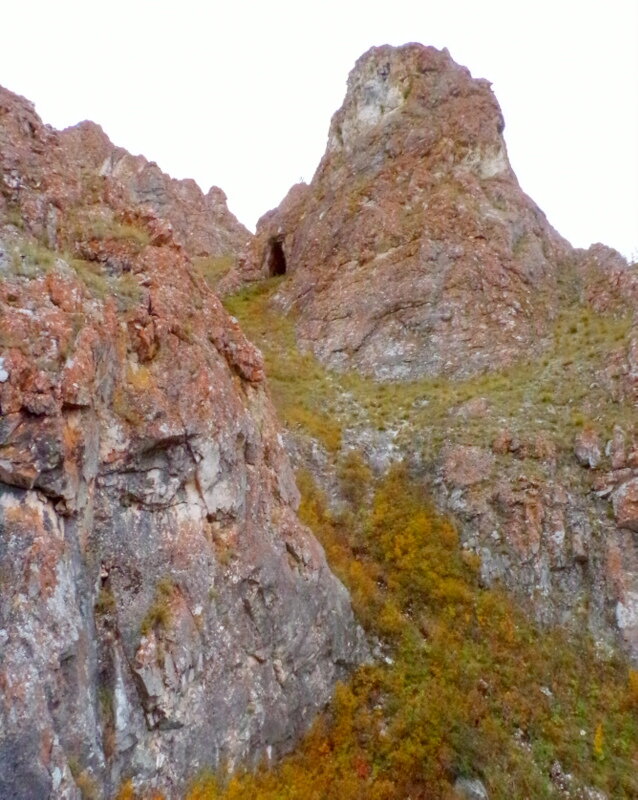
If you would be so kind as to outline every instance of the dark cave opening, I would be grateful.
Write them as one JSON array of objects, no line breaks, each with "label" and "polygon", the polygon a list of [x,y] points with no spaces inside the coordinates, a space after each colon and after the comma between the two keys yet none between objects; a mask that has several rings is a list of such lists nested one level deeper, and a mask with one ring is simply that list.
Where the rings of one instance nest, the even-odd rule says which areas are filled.
[{"label": "dark cave opening", "polygon": [[279,239],[271,239],[268,245],[267,264],[269,277],[280,276],[286,274],[287,267],[285,255],[283,250],[282,241]]}]

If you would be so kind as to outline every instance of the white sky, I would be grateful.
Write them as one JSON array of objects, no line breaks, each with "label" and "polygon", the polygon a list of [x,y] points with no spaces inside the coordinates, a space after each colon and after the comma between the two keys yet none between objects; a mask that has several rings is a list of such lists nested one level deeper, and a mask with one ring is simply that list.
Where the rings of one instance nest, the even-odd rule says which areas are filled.
[{"label": "white sky", "polygon": [[418,41],[447,49],[476,76],[490,79],[504,113],[510,159],[521,184],[563,236],[579,247],[599,240],[638,258],[638,0],[538,0],[523,2],[488,0],[324,0],[319,2],[239,0],[154,0],[3,0],[0,9],[0,84],[33,100],[42,119],[59,129],[87,118],[100,123],[114,143],[153,160],[174,177],[194,177],[205,191],[214,183],[227,193],[231,210],[250,228],[261,214],[278,204],[293,182],[310,179],[324,150],[330,118],[342,102],[347,75],[357,57],[374,44]]}]

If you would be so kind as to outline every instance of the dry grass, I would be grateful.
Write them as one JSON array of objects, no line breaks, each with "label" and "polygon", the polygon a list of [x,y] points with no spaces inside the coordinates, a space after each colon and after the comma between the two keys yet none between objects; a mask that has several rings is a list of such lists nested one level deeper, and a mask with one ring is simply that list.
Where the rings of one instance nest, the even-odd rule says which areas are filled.
[{"label": "dry grass", "polygon": [[236,264],[236,257],[230,254],[218,256],[197,257],[193,258],[193,264],[195,268],[205,279],[211,288],[215,289],[218,283]]},{"label": "dry grass", "polygon": [[[434,458],[445,439],[467,444],[488,445],[505,426],[515,435],[544,432],[566,451],[570,449],[576,432],[585,424],[594,425],[604,437],[610,435],[615,423],[631,427],[636,412],[631,402],[614,391],[618,377],[601,378],[612,358],[625,350],[633,320],[628,316],[601,315],[574,301],[556,321],[545,351],[539,358],[521,362],[505,370],[478,375],[466,380],[427,378],[411,382],[381,382],[353,373],[337,373],[326,369],[310,354],[297,350],[293,321],[273,310],[270,301],[282,278],[276,278],[251,286],[224,301],[228,310],[238,318],[246,334],[261,348],[275,404],[284,423],[293,430],[298,429],[323,442],[330,453],[338,454],[343,429],[355,427],[395,431],[397,443],[407,449],[419,448],[425,461]],[[465,402],[482,397],[487,401],[488,411],[484,416],[466,417],[455,413]]]}]

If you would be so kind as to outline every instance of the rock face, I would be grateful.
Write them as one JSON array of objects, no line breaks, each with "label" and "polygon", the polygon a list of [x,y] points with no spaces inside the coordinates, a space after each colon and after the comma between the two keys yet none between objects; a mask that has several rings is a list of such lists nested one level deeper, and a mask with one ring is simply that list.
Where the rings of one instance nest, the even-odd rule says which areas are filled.
[{"label": "rock face", "polygon": [[556,314],[558,301],[557,266],[568,260],[570,248],[550,227],[541,211],[521,192],[508,160],[502,133],[504,122],[488,81],[473,79],[468,70],[455,64],[446,52],[414,44],[398,48],[376,47],[360,58],[350,76],[344,104],[331,121],[327,151],[309,187],[297,186],[279,208],[261,219],[245,274],[274,274],[282,270],[281,252],[289,279],[279,293],[282,307],[296,311],[298,340],[332,368],[354,368],[380,378],[413,378],[425,375],[463,376],[509,364],[525,353],[541,350],[548,320]]},{"label": "rock face", "polygon": [[126,200],[132,205],[142,205],[152,208],[157,215],[171,223],[175,240],[182,245],[191,256],[224,256],[243,252],[252,235],[227,209],[225,192],[213,186],[205,196],[193,180],[176,180],[163,173],[155,163],[149,162],[142,156],[133,156],[123,149],[113,145],[100,127],[94,123],[86,121],[59,133],[60,141],[67,156],[96,177],[113,177],[125,193]]},{"label": "rock face", "polygon": [[[0,798],[110,798],[128,775],[175,798],[199,767],[271,757],[289,748],[329,697],[334,683],[367,654],[345,590],[328,569],[322,549],[295,516],[297,493],[266,387],[261,358],[190,263],[188,253],[205,245],[178,241],[179,218],[161,219],[161,198],[195,193],[192,186],[165,182],[155,167],[117,152],[82,162],[82,152],[108,150],[107,140],[91,125],[60,135],[42,125],[29,103],[3,90],[0,97],[0,575]],[[241,232],[232,223],[227,230],[208,230],[206,248],[231,246]],[[155,203],[155,209],[130,205],[135,197]],[[200,205],[220,208],[216,194]]]},{"label": "rock face", "polygon": [[[611,249],[597,244],[585,251],[572,249],[550,226],[541,211],[521,190],[507,158],[500,109],[487,81],[474,79],[444,51],[411,44],[373,48],[359,59],[349,78],[345,101],[332,120],[326,152],[310,184],[294,186],[280,206],[263,217],[239,271],[225,285],[283,274],[273,301],[294,319],[298,342],[331,368],[355,370],[381,380],[423,379],[423,403],[437,390],[430,378],[476,386],[477,394],[451,413],[438,435],[438,451],[423,457],[423,430],[405,431],[410,422],[399,421],[395,430],[384,429],[387,459],[407,458],[430,484],[441,507],[456,514],[465,547],[480,554],[485,583],[501,582],[529,602],[536,616],[545,622],[584,625],[605,639],[619,630],[634,659],[638,659],[638,542],[636,538],[636,464],[623,454],[624,438],[635,438],[635,404],[638,400],[638,271]],[[498,371],[504,381],[530,381],[520,407],[494,406],[479,378]],[[559,425],[553,391],[561,381],[554,380],[547,395],[532,400],[533,384],[554,368],[575,391],[565,398]],[[342,440],[355,448],[360,442],[372,465],[383,462],[385,454],[369,444],[378,433],[356,420]],[[543,363],[560,321],[571,314],[572,324],[563,327],[556,364]],[[620,413],[615,404],[622,405],[627,427],[608,436]],[[592,421],[574,438],[572,417]],[[634,319],[621,333],[612,333],[619,318]],[[588,326],[577,351],[568,339]],[[484,431],[499,428],[492,441],[486,441]],[[513,372],[521,364],[532,365],[524,375]],[[406,446],[391,444],[402,431]]]}]

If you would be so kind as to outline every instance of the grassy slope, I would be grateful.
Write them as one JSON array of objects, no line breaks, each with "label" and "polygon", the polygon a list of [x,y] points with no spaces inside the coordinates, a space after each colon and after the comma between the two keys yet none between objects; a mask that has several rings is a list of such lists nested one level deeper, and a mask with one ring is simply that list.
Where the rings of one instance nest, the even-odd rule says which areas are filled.
[{"label": "grassy slope", "polygon": [[[463,381],[450,381],[444,378],[423,379],[409,383],[393,382],[379,383],[356,374],[328,372],[311,355],[301,353],[296,349],[293,322],[270,308],[269,301],[282,278],[276,278],[250,286],[225,301],[228,310],[238,318],[245,332],[263,351],[275,404],[285,425],[292,429],[298,428],[321,440],[330,452],[339,450],[342,428],[358,424],[396,432],[398,444],[413,442],[418,435],[425,459],[435,454],[444,438],[461,439],[467,444],[488,445],[505,421],[514,433],[532,434],[537,430],[547,431],[561,444],[570,448],[575,431],[591,422],[603,436],[610,435],[614,423],[630,428],[636,413],[631,404],[615,400],[598,378],[615,352],[623,349],[632,320],[627,316],[600,315],[574,302],[556,322],[549,347],[541,359],[520,363],[502,372],[486,374]],[[458,422],[450,418],[450,410],[475,397],[486,397],[491,410],[487,418]]]},{"label": "grassy slope", "polygon": [[[335,516],[307,473],[298,476],[303,498],[300,514],[324,544],[331,565],[350,590],[358,617],[386,654],[386,661],[362,668],[347,686],[340,686],[332,705],[295,752],[273,769],[227,779],[201,774],[187,797],[191,800],[258,798],[370,798],[454,798],[453,781],[459,776],[481,776],[494,799],[562,797],[549,779],[550,766],[558,759],[565,771],[574,773],[574,794],[579,783],[599,787],[611,798],[638,798],[638,675],[621,660],[600,654],[586,637],[569,639],[563,630],[539,632],[503,593],[479,588],[473,561],[462,554],[453,525],[438,514],[400,466],[376,482],[356,453],[340,460],[340,479],[349,507]],[[395,430],[400,441],[419,436],[424,458],[435,453],[444,437],[487,445],[505,420],[512,431],[550,430],[560,448],[570,449],[574,431],[590,421],[606,434],[615,421],[630,420],[631,407],[610,402],[606,389],[591,385],[611,350],[623,344],[629,320],[600,317],[575,305],[557,322],[550,348],[542,360],[460,383],[428,379],[411,384],[379,384],[356,376],[328,373],[311,356],[297,352],[291,322],[270,309],[268,302],[280,278],[246,289],[226,302],[247,333],[264,351],[273,397],[285,424],[321,440],[336,460],[344,427],[360,424]],[[491,411],[487,419],[457,421],[450,409],[477,395],[487,398]]]}]

